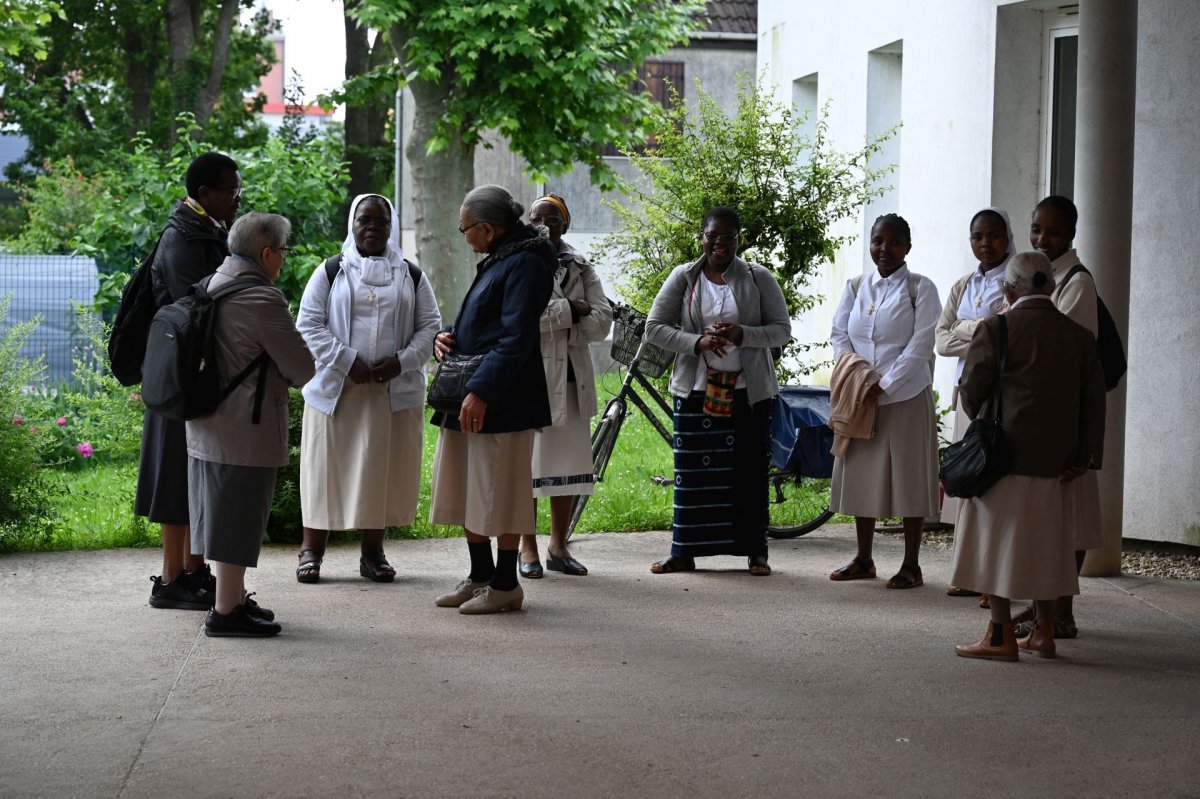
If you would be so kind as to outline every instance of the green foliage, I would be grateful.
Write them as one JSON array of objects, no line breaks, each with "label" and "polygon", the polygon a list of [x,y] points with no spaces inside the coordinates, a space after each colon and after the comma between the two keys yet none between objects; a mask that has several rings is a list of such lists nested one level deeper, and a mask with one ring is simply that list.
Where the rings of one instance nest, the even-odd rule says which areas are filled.
[{"label": "green foliage", "polygon": [[779,279],[793,317],[811,308],[818,298],[804,292],[811,278],[850,239],[829,234],[834,223],[858,214],[866,201],[882,191],[875,184],[887,170],[871,170],[867,160],[893,132],[867,140],[861,149],[851,152],[834,151],[828,136],[828,105],[822,111],[811,137],[801,134],[802,118],[774,99],[769,89],[760,89],[748,75],[741,75],[737,109],[731,119],[698,82],[698,103],[690,111],[679,101],[655,131],[655,145],[646,155],[628,153],[643,178],[625,186],[634,201],[627,206],[610,203],[622,227],[607,237],[603,249],[608,260],[621,263],[626,277],[619,289],[636,308],[648,309],[667,275],[675,266],[695,260],[701,253],[699,234],[704,213],[716,205],[736,208],[742,222],[741,257],[770,267]]},{"label": "green foliage", "polygon": [[0,53],[13,58],[24,56],[37,61],[46,61],[48,54],[48,43],[40,31],[55,18],[65,19],[64,11],[58,3],[45,0],[4,0],[0,10]]},{"label": "green foliage", "polygon": [[[44,162],[74,158],[87,175],[111,166],[111,152],[127,148],[139,130],[159,142],[169,138],[178,110],[193,110],[200,85],[209,75],[220,3],[200,3],[199,37],[188,54],[188,64],[177,82],[171,78],[166,31],[166,0],[127,3],[120,0],[6,0],[0,7],[12,17],[14,9],[39,9],[35,36],[40,45],[20,45],[30,41],[19,20],[0,25],[0,113],[7,123],[17,125],[31,141],[26,161],[9,167],[10,179],[25,175]],[[264,10],[233,25],[219,94],[205,132],[208,139],[223,148],[250,146],[265,140],[266,129],[243,96],[274,63],[274,46],[264,37],[276,27]],[[14,47],[3,46],[14,37],[18,44]]]},{"label": "green foliage", "polygon": [[[12,549],[19,540],[37,545],[49,536],[48,518],[55,496],[56,486],[41,466],[44,439],[25,418],[31,403],[27,388],[39,378],[44,369],[40,361],[31,361],[20,356],[20,349],[40,320],[35,319],[8,329],[0,339],[0,551]],[[11,297],[0,298],[0,326],[7,317]]]},{"label": "green foliage", "polygon": [[429,90],[443,98],[436,133],[426,149],[433,154],[458,137],[469,147],[480,143],[486,131],[497,130],[530,165],[535,179],[568,171],[577,163],[585,163],[600,186],[611,187],[616,179],[599,154],[607,142],[630,147],[642,143],[659,109],[646,95],[630,93],[639,66],[647,59],[685,42],[705,4],[696,0],[542,0],[518,4],[507,0],[481,0],[468,4],[426,0],[364,0],[351,12],[361,21],[388,34],[399,63],[382,66],[346,86],[339,98],[365,93],[382,81],[394,86],[396,79],[413,86],[414,91]]},{"label": "green foliage", "polygon": [[[148,254],[173,207],[185,194],[183,179],[189,161],[215,145],[189,136],[197,130],[189,114],[180,116],[181,135],[166,152],[145,135],[136,138],[132,151],[113,153],[110,166],[87,176],[71,160],[51,164],[24,189],[24,201],[29,211],[29,222],[8,248],[17,253],[76,253],[95,257],[104,276],[94,305],[101,311],[114,305],[128,276]],[[340,144],[328,134],[303,141],[272,137],[260,149],[227,153],[239,163],[244,189],[242,208],[267,210],[287,216],[292,221],[294,253],[290,256],[277,283],[295,306],[316,257],[326,257],[341,248],[335,234],[335,210],[343,200],[345,180],[340,161]]]}]

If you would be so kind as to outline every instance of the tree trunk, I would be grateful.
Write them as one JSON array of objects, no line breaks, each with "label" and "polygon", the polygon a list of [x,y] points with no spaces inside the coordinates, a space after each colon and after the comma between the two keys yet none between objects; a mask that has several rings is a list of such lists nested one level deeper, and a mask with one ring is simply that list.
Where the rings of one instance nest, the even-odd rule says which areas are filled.
[{"label": "tree trunk", "polygon": [[197,121],[201,128],[205,126],[211,117],[217,100],[219,96],[230,45],[233,27],[236,22],[239,8],[239,0],[223,0],[218,18],[217,28],[214,33],[208,80],[200,92],[193,110]]},{"label": "tree trunk", "polygon": [[129,132],[132,136],[139,132],[149,132],[152,121],[152,101],[153,89],[157,75],[157,63],[152,59],[143,58],[146,46],[142,31],[135,30],[131,27],[123,32],[122,45],[126,61],[125,84],[130,96],[130,109]]},{"label": "tree trunk", "polygon": [[[344,126],[344,158],[347,163],[350,177],[348,195],[339,215],[339,220],[345,220],[351,199],[359,194],[379,192],[390,169],[391,159],[384,152],[387,121],[392,102],[388,92],[381,92],[377,95],[360,101],[347,102]],[[346,44],[345,74],[347,80],[363,75],[392,55],[382,36],[377,37],[374,49],[369,44],[369,29],[360,25],[349,14],[358,4],[358,0],[346,0],[344,7],[344,21]]]},{"label": "tree trunk", "polygon": [[[475,146],[464,144],[458,131],[451,135],[447,146],[432,155],[427,154],[427,146],[434,137],[452,87],[448,71],[438,84],[420,79],[412,80],[407,85],[414,98],[411,134],[404,148],[412,181],[413,225],[416,231],[416,256],[436,291],[445,325],[452,323],[474,276],[474,265],[478,259],[458,232],[460,202],[475,185],[474,162]],[[405,35],[401,28],[393,27],[389,33],[390,44],[402,68],[406,59]],[[403,130],[397,130],[396,135],[403,136]]]}]

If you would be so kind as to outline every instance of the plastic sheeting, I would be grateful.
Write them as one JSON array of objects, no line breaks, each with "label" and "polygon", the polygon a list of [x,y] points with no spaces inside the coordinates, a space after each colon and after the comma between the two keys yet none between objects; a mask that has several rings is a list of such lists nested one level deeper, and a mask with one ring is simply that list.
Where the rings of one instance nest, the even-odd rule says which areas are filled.
[{"label": "plastic sheeting", "polygon": [[771,451],[772,463],[775,468],[814,478],[831,478],[833,469],[833,457],[831,453],[833,433],[827,424],[830,414],[830,391],[828,387],[811,386],[783,386],[777,396],[771,431]]},{"label": "plastic sheeting", "polygon": [[38,315],[42,317],[41,324],[33,331],[21,352],[24,357],[33,358],[44,356],[49,379],[53,381],[66,381],[71,378],[74,358],[83,354],[88,343],[77,323],[76,306],[91,306],[99,286],[97,268],[93,258],[80,256],[0,255],[0,296],[12,295],[8,316],[0,324],[5,331]]}]

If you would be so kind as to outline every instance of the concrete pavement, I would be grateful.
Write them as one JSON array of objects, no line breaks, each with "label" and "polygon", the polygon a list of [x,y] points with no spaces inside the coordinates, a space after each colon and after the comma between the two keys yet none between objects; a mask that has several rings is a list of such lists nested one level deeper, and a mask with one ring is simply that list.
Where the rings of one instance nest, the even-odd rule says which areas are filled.
[{"label": "concrete pavement", "polygon": [[902,592],[883,589],[902,554],[898,540],[876,537],[880,580],[833,584],[826,575],[854,555],[853,529],[830,525],[802,539],[773,543],[771,578],[750,578],[739,560],[721,557],[696,574],[653,576],[647,566],[667,551],[666,533],[585,535],[573,549],[593,574],[525,582],[525,611],[470,618],[432,604],[468,570],[462,539],[389,542],[389,557],[400,573],[394,585],[371,585],[357,576],[357,545],[331,547],[318,587],[294,582],[295,548],[268,547],[247,582],[285,628],[276,640],[208,639],[202,633],[203,612],[153,610],[145,604],[160,555],[147,550],[0,556],[0,795],[114,797],[485,796],[947,796],[1200,796],[1200,583],[1133,578],[1085,579],[1077,609],[1081,637],[1060,643],[1058,660],[1001,664],[955,658],[951,645],[979,637],[987,619],[974,600],[945,597],[949,552],[924,549],[925,587]]}]

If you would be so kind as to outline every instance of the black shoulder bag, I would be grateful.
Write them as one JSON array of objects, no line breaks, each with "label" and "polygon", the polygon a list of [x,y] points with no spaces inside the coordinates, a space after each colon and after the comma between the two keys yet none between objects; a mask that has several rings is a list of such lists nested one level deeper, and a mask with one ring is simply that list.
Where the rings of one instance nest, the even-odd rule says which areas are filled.
[{"label": "black shoulder bag", "polygon": [[1007,318],[1000,314],[1000,369],[995,391],[995,418],[979,418],[972,421],[963,439],[947,447],[943,456],[939,476],[947,495],[962,498],[979,497],[1008,472],[1011,461],[1010,453],[1001,423],[1002,415],[1001,390],[1006,367],[1008,339]]}]

